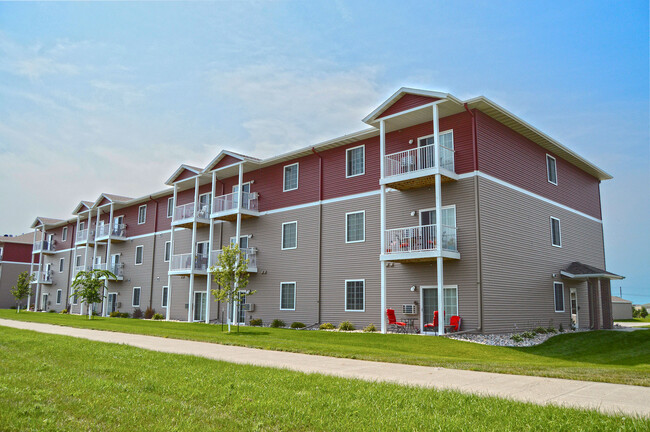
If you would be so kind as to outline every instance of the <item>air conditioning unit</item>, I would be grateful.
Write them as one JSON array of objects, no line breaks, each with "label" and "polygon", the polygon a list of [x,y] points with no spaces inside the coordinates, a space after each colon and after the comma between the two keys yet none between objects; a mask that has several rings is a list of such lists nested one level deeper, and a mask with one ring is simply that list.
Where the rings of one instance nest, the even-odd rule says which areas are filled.
[{"label": "air conditioning unit", "polygon": [[116,306],[118,309],[121,308],[122,304],[121,306],[121,302],[117,302],[116,305]]},{"label": "air conditioning unit", "polygon": [[255,309],[255,304],[249,303],[245,303],[241,305],[242,310],[248,312],[253,312]]},{"label": "air conditioning unit", "polygon": [[402,307],[402,313],[405,314],[409,315],[413,315],[418,313],[417,308],[417,306],[413,304],[403,304]]}]

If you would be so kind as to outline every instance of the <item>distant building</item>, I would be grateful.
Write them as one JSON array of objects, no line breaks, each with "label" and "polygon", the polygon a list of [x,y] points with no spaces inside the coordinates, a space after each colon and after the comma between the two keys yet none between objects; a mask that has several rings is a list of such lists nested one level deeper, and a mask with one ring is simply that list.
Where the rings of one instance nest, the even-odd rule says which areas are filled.
[{"label": "distant building", "polygon": [[[8,308],[16,305],[15,300],[10,291],[16,283],[19,274],[25,271],[29,271],[32,258],[32,250],[35,237],[33,233],[16,236],[4,236],[0,237],[0,308]],[[36,241],[40,240],[41,232],[36,232]],[[22,303],[23,308],[28,303],[26,298]],[[38,259],[37,255],[34,259]]]},{"label": "distant building", "polygon": [[612,306],[612,314],[614,320],[620,320],[631,319],[633,318],[632,313],[633,307],[631,301],[615,296],[611,296]]}]

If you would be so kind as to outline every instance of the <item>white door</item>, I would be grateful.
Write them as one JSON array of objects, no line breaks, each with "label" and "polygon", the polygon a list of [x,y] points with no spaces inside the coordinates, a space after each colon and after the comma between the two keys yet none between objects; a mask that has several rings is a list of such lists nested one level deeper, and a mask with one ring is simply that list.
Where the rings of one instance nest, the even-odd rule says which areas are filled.
[{"label": "white door", "polygon": [[43,311],[47,311],[48,309],[48,302],[49,294],[45,293],[43,293],[42,296],[42,303],[41,308]]},{"label": "white door", "polygon": [[571,319],[573,323],[575,328],[579,328],[578,310],[578,306],[577,289],[575,288],[570,288],[570,301],[571,315]]},{"label": "white door", "polygon": [[117,273],[121,270],[119,269],[120,259],[120,254],[115,254],[111,256],[111,267],[110,271],[116,275],[117,276],[121,276]]},{"label": "white door", "polygon": [[207,299],[207,292],[194,292],[194,302],[193,309],[194,321],[200,322],[205,320],[206,305]]},{"label": "white door", "polygon": [[[422,320],[422,325],[433,323],[434,312],[438,310],[438,292],[437,287],[421,287]],[[457,287],[443,287],[444,309],[444,321],[445,325],[448,325],[452,316],[458,315],[458,310]],[[424,331],[428,330],[423,328]],[[437,332],[437,329],[433,330]]]},{"label": "white door", "polygon": [[122,226],[123,224],[123,216],[115,216],[114,219],[113,223],[112,232],[113,235],[122,236],[123,234]]},{"label": "white door", "polygon": [[[418,148],[419,148],[417,160],[417,169],[435,168],[435,149],[433,145],[435,141],[433,136],[429,137],[422,138],[418,140]],[[409,161],[410,163],[414,163],[414,161]]]},{"label": "white door", "polygon": [[208,193],[207,194],[203,194],[199,196],[199,205],[198,207],[199,217],[202,217],[207,218],[210,211],[211,203],[211,195],[212,194]]},{"label": "white door", "polygon": [[108,293],[107,314],[109,314],[117,310],[117,293]]},{"label": "white door", "polygon": [[[249,237],[247,236],[240,236],[239,246],[241,250],[242,249],[248,248],[248,243]],[[233,245],[236,243],[236,236],[235,238],[234,236],[230,238],[230,244]]]},{"label": "white door", "polygon": [[101,267],[101,257],[97,256],[95,257],[94,258],[93,269],[100,269]]}]

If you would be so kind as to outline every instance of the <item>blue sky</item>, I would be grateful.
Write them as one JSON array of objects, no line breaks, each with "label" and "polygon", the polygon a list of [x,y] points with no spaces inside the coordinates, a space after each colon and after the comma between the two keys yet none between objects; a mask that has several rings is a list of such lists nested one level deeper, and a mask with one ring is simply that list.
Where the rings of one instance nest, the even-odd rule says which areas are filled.
[{"label": "blue sky", "polygon": [[138,3],[0,3],[0,232],[24,233],[35,216],[68,217],[79,199],[94,199],[102,191],[137,197],[163,188],[163,182],[181,162],[204,166],[222,147],[262,157],[303,146],[364,128],[361,119],[399,87],[406,86],[451,92],[461,98],[485,95],[578,152],[616,178],[601,185],[608,270],[628,276],[620,285],[625,297],[637,302],[650,302],[650,202],[649,19],[647,2],[410,2],[355,1]]}]

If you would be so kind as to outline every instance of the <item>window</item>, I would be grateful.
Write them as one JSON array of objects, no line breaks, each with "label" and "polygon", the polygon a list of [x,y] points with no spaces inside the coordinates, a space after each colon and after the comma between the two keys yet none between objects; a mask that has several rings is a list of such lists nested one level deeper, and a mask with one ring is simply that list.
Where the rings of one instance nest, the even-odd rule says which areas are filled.
[{"label": "window", "polygon": [[135,261],[135,265],[141,265],[143,262],[143,252],[144,246],[142,245],[140,245],[136,247]]},{"label": "window", "polygon": [[56,293],[56,305],[61,304],[62,300],[62,289],[58,289]]},{"label": "window", "polygon": [[556,159],[553,157],[547,154],[546,157],[547,172],[547,176],[548,182],[552,184],[557,185],[557,168]]},{"label": "window", "polygon": [[161,306],[163,307],[167,307],[168,301],[168,286],[163,286],[162,289],[162,297]]},{"label": "window", "polygon": [[167,212],[167,216],[168,218],[172,218],[174,210],[174,199],[175,198],[171,197],[169,199],[168,197]]},{"label": "window", "polygon": [[351,177],[365,174],[365,145],[352,148],[346,150],[346,177]]},{"label": "window", "polygon": [[290,165],[284,167],[283,191],[289,191],[294,190],[298,188],[298,171],[299,167],[298,162],[294,164]]},{"label": "window", "polygon": [[297,221],[292,222],[287,222],[282,224],[282,250],[289,249],[293,249],[297,248]]},{"label": "window", "polygon": [[146,216],[147,204],[140,206],[138,212],[138,224],[144,224],[146,221]]},{"label": "window", "polygon": [[132,306],[135,307],[139,307],[140,305],[140,296],[141,288],[139,287],[134,287],[133,289],[132,302]]},{"label": "window", "polygon": [[81,260],[82,256],[81,255],[77,255],[75,261],[75,267],[79,267],[83,264],[81,264]]},{"label": "window", "polygon": [[346,280],[345,305],[345,311],[354,311],[363,312],[365,309],[365,280]]},{"label": "window", "polygon": [[560,221],[558,218],[550,217],[551,227],[551,237],[552,245],[556,247],[561,247],[561,234]]},{"label": "window", "polygon": [[62,242],[65,242],[67,239],[68,227],[64,227],[62,231]]},{"label": "window", "polygon": [[296,290],[296,282],[281,282],[281,291],[280,295],[281,299],[280,308],[282,310],[295,310]]},{"label": "window", "polygon": [[199,200],[198,207],[199,217],[208,218],[211,210],[211,192],[199,195]]},{"label": "window", "polygon": [[165,244],[164,259],[165,262],[169,262],[171,257],[171,241],[167,241]]},{"label": "window", "polygon": [[555,308],[555,312],[564,312],[564,287],[563,283],[559,282],[554,282],[554,292]]},{"label": "window", "polygon": [[65,260],[64,258],[60,258],[59,265],[59,273],[62,273],[64,270],[64,260]]},{"label": "window", "polygon": [[346,213],[346,243],[365,242],[365,211],[360,211],[358,212]]},{"label": "window", "polygon": [[73,305],[77,305],[78,303],[78,298],[76,294],[76,293],[72,295],[72,303]]},{"label": "window", "polygon": [[85,228],[85,221],[83,221],[79,223],[79,231],[83,231]]}]

